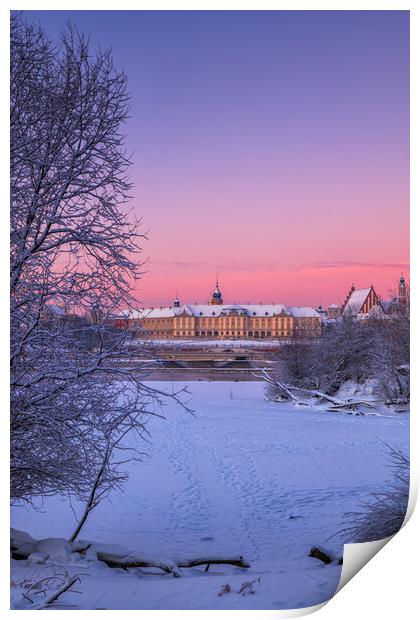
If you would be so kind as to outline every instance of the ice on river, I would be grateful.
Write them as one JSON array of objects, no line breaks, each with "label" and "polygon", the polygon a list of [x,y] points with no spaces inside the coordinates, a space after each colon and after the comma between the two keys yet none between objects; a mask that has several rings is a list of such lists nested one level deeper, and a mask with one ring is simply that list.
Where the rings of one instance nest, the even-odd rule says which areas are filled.
[{"label": "ice on river", "polygon": [[[84,539],[113,543],[162,557],[242,554],[252,564],[249,570],[217,565],[205,573],[202,568],[184,570],[181,579],[138,571],[132,574],[94,564],[83,567],[81,594],[69,593],[62,598],[80,608],[191,609],[282,609],[308,606],[323,602],[333,595],[340,578],[341,567],[335,563],[327,565],[307,555],[313,545],[327,545],[338,558],[342,550],[340,538],[328,539],[342,527],[344,513],[354,509],[370,491],[379,489],[390,479],[391,473],[383,454],[383,442],[408,451],[409,431],[407,414],[355,417],[344,414],[311,411],[264,400],[264,386],[257,382],[194,382],[189,385],[195,416],[190,415],[171,402],[165,409],[166,421],[152,418],[148,425],[153,438],[143,463],[130,464],[130,478],[123,492],[117,492],[93,512],[82,533]],[[21,507],[12,509],[12,526],[37,538],[69,536],[76,522],[69,502],[49,497],[38,512]],[[238,594],[241,583],[259,578],[253,593]],[[22,562],[13,562],[15,579],[19,579],[28,567]],[[231,585],[231,592],[217,596],[224,584]],[[171,389],[170,382],[159,382],[159,388]],[[74,511],[80,512],[80,506],[73,504]]]}]

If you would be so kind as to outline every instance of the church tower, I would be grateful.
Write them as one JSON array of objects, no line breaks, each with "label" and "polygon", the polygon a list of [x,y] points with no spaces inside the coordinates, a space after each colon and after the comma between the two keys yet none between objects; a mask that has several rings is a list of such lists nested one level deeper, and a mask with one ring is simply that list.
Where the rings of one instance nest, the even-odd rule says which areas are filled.
[{"label": "church tower", "polygon": [[173,307],[176,308],[180,308],[180,301],[178,297],[178,293],[177,291],[175,299],[173,303]]},{"label": "church tower", "polygon": [[209,305],[223,305],[223,301],[221,292],[220,292],[218,280],[218,274],[216,277],[216,286],[214,291],[212,295],[209,300]]},{"label": "church tower", "polygon": [[399,304],[402,309],[405,309],[407,306],[407,292],[405,279],[402,273],[400,280],[399,281],[399,294],[398,298],[399,300]]}]

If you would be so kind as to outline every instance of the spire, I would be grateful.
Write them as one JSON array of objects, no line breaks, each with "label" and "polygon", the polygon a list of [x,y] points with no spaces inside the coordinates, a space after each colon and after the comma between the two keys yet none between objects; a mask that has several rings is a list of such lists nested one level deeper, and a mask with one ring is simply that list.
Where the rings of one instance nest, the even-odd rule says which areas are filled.
[{"label": "spire", "polygon": [[180,306],[180,302],[178,296],[178,291],[176,291],[176,295],[175,299],[173,303],[173,307],[175,308],[179,308]]},{"label": "spire", "polygon": [[402,308],[405,308],[407,305],[407,293],[405,279],[403,273],[401,273],[401,276],[399,282],[399,296],[398,294],[399,299],[399,303]]},{"label": "spire", "polygon": [[216,285],[215,290],[213,294],[214,299],[215,298],[219,298],[221,297],[221,293],[219,287],[218,276],[218,272],[216,275]]},{"label": "spire", "polygon": [[210,299],[209,300],[209,304],[212,305],[222,305],[223,301],[221,292],[219,288],[218,273],[216,275],[216,284],[215,289]]}]

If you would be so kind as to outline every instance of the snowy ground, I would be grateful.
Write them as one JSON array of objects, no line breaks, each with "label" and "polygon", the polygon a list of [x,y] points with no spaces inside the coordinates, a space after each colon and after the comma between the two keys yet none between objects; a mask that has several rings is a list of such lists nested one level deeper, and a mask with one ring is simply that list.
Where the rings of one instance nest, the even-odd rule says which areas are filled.
[{"label": "snowy ground", "polygon": [[[263,386],[259,382],[190,383],[196,415],[192,417],[173,405],[166,409],[167,421],[153,419],[150,423],[153,439],[145,462],[131,466],[131,476],[124,493],[114,493],[111,503],[101,504],[91,516],[81,536],[85,539],[121,544],[131,549],[162,557],[242,554],[251,562],[250,570],[215,565],[206,573],[203,568],[185,569],[180,579],[139,570],[129,573],[109,568],[99,563],[81,561],[68,565],[69,573],[82,573],[79,593],[66,593],[61,600],[78,608],[187,609],[280,609],[304,607],[323,602],[333,595],[340,577],[341,567],[336,564],[326,565],[307,555],[313,545],[325,545],[339,557],[342,550],[340,539],[325,541],[342,527],[343,513],[353,509],[371,491],[386,483],[391,475],[382,454],[384,447],[380,440],[408,451],[408,418],[407,414],[358,417],[294,408],[290,405],[266,402],[263,398]],[[37,538],[69,536],[76,520],[68,503],[52,498],[45,502],[40,513],[20,507],[12,510],[12,526]],[[13,582],[49,571],[49,566],[35,566],[26,561],[13,561]],[[238,594],[241,583],[259,578],[254,594]],[[221,596],[217,594],[225,584],[231,585],[231,592]],[[14,605],[23,605],[16,591]]]}]

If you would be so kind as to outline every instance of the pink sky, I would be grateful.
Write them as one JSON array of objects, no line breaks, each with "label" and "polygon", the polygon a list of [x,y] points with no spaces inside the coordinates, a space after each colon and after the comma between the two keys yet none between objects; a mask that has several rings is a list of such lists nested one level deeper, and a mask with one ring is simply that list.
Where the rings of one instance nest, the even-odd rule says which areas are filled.
[{"label": "pink sky", "polygon": [[131,117],[126,128],[128,150],[133,150],[133,205],[150,237],[144,245],[144,257],[149,257],[147,272],[137,288],[140,304],[157,306],[171,303],[177,290],[182,302],[205,302],[213,288],[217,271],[225,302],[276,301],[291,305],[341,303],[353,282],[357,288],[373,285],[385,297],[402,272],[409,276],[409,11],[40,11],[26,13],[45,25],[54,37],[69,18],[80,30],[90,34],[92,45],[111,46],[116,66],[126,70],[132,100]]}]

